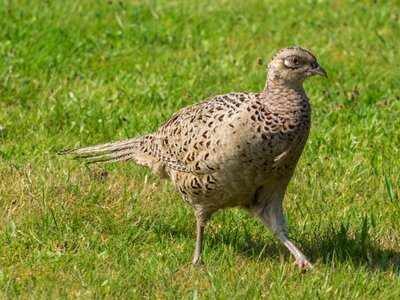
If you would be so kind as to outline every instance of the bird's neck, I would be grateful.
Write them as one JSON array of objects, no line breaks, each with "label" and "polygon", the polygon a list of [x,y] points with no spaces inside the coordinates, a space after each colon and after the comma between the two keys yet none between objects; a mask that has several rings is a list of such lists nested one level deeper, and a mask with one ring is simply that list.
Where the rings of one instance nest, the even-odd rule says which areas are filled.
[{"label": "bird's neck", "polygon": [[269,92],[280,91],[289,91],[291,90],[304,93],[303,84],[303,82],[301,81],[292,82],[274,78],[272,81],[269,77],[265,85],[263,92],[265,94]]},{"label": "bird's neck", "polygon": [[264,101],[266,101],[270,107],[274,107],[278,110],[285,110],[289,109],[291,110],[302,107],[309,106],[308,99],[305,92],[303,87],[302,82],[292,83],[288,82],[284,82],[280,80],[268,80],[262,94]]}]

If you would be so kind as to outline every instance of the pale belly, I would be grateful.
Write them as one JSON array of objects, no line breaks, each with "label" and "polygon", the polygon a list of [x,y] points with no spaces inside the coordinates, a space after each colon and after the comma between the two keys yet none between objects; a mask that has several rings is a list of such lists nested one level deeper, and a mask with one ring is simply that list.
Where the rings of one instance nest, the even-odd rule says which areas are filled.
[{"label": "pale belly", "polygon": [[280,145],[273,147],[266,142],[255,143],[231,156],[221,163],[221,167],[212,174],[202,175],[196,175],[189,173],[178,173],[172,174],[172,181],[185,200],[193,205],[199,205],[215,209],[239,206],[248,208],[253,201],[256,191],[262,187],[269,186],[272,192],[277,186],[286,185],[290,180],[298,160],[304,147],[308,135],[295,137],[294,141],[286,141],[282,139],[276,142]]}]

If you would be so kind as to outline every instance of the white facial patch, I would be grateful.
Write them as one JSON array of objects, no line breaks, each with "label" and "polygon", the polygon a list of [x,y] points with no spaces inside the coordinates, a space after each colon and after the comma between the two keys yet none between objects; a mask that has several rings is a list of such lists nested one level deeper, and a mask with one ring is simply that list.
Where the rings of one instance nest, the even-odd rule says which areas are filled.
[{"label": "white facial patch", "polygon": [[292,68],[299,68],[303,66],[305,66],[304,65],[298,57],[294,56],[290,56],[284,60],[284,63],[287,67]]}]

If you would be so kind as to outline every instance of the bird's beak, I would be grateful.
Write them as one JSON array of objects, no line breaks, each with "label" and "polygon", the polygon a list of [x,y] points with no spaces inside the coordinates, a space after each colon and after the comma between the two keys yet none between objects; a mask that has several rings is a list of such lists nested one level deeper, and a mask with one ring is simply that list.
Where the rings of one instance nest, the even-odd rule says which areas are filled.
[{"label": "bird's beak", "polygon": [[318,65],[317,66],[311,69],[310,72],[315,75],[320,75],[327,78],[328,77],[326,72],[323,68]]}]

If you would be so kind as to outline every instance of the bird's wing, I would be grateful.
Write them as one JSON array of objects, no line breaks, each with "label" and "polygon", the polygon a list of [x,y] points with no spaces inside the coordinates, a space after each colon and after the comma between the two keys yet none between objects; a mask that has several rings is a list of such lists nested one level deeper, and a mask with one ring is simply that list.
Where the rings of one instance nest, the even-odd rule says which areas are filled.
[{"label": "bird's wing", "polygon": [[232,123],[237,122],[240,112],[246,109],[246,103],[256,94],[236,93],[216,96],[209,100],[201,102],[185,108],[177,112],[168,120],[164,123],[160,125],[159,129],[153,134],[152,150],[163,163],[174,169],[185,172],[190,172],[198,174],[207,174],[212,173],[219,168],[221,161],[221,151],[235,129]]}]

